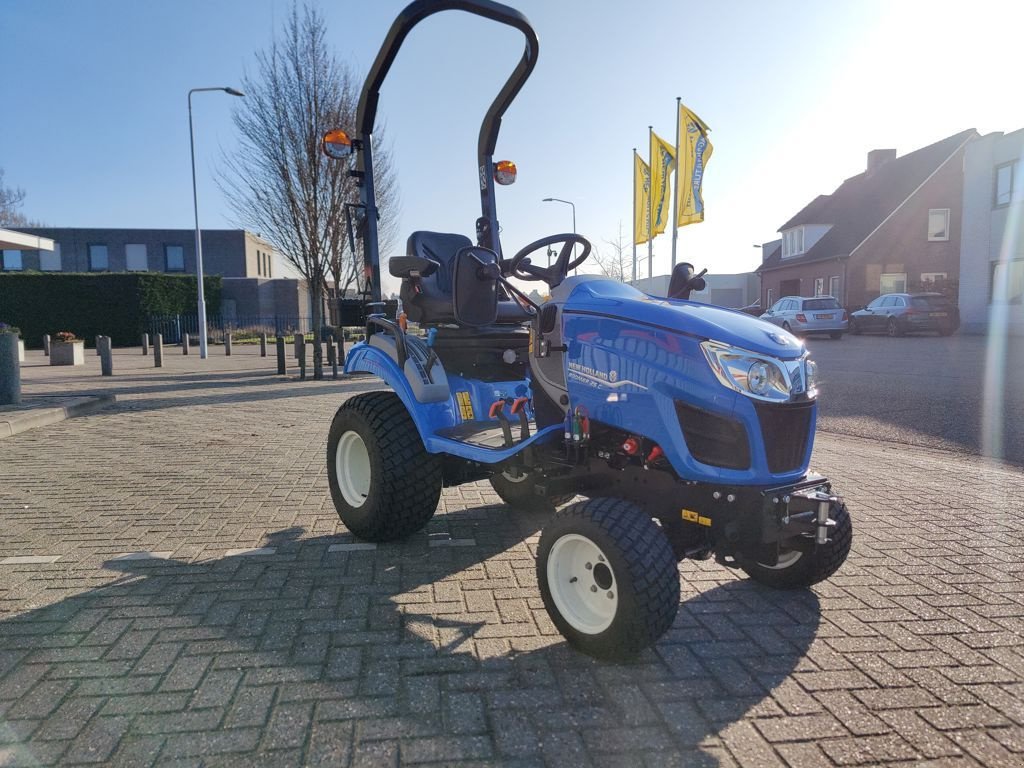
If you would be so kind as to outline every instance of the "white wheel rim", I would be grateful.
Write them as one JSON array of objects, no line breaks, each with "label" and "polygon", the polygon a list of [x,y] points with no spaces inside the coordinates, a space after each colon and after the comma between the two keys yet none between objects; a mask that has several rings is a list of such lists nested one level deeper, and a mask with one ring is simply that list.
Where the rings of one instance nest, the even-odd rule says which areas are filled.
[{"label": "white wheel rim", "polygon": [[521,471],[517,476],[512,474],[510,470],[504,470],[501,474],[504,479],[511,483],[518,483],[526,481],[529,477],[527,473]]},{"label": "white wheel rim", "polygon": [[605,554],[592,540],[577,534],[565,534],[556,541],[549,552],[546,569],[549,589],[557,611],[573,628],[582,633],[593,635],[601,633],[610,626],[616,615],[619,598],[617,581]]},{"label": "white wheel rim", "polygon": [[781,554],[780,555],[776,565],[766,565],[762,564],[762,567],[773,570],[780,570],[788,568],[795,564],[802,557],[802,552],[798,550],[792,550]]},{"label": "white wheel rim", "polygon": [[341,493],[346,502],[353,508],[361,507],[365,502],[369,492],[371,477],[371,467],[367,448],[361,436],[352,430],[343,434],[339,441],[335,458],[336,479]]}]

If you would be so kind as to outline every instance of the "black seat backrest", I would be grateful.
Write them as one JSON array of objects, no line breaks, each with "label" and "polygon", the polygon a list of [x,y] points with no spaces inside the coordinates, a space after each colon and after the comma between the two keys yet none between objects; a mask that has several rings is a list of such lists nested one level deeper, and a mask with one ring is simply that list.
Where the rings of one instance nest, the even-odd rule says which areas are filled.
[{"label": "black seat backrest", "polygon": [[[408,320],[422,324],[455,324],[452,291],[455,254],[462,248],[472,246],[470,239],[460,234],[417,231],[411,234],[407,242],[407,255],[433,260],[439,264],[438,269],[428,276],[403,279],[400,294]],[[517,303],[507,298],[500,300],[503,292],[499,291],[498,324],[522,323],[532,316]]]}]

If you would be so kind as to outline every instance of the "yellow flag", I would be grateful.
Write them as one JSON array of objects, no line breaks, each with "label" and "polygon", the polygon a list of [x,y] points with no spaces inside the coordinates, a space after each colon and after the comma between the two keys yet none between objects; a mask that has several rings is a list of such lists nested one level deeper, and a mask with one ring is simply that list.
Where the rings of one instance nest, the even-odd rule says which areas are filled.
[{"label": "yellow flag", "polygon": [[650,191],[650,168],[634,150],[634,242],[639,245],[646,242],[650,239],[648,222]]},{"label": "yellow flag", "polygon": [[713,147],[708,137],[709,128],[698,116],[680,104],[678,145],[680,154],[677,226],[683,226],[704,221],[704,204],[702,196],[702,182],[705,168],[713,153]]},{"label": "yellow flag", "polygon": [[650,153],[651,161],[651,214],[653,235],[663,233],[669,220],[670,199],[669,190],[669,180],[675,167],[675,156],[674,147],[669,144],[652,132],[650,137],[651,141]]}]

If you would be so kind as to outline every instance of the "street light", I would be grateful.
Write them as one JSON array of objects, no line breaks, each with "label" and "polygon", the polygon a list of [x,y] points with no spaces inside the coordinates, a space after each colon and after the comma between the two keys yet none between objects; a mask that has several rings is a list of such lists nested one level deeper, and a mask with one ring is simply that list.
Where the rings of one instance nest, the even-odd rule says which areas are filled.
[{"label": "street light", "polygon": [[[572,201],[556,198],[549,197],[542,200],[544,202],[559,202],[571,206],[572,208],[573,234],[576,235],[576,227],[575,206]],[[573,244],[573,256],[575,259],[575,241]],[[574,274],[576,274],[578,270],[574,270]]]},{"label": "street light", "polygon": [[207,334],[203,276],[203,265],[201,245],[201,236],[199,224],[194,149],[194,139],[191,98],[193,93],[199,92],[222,91],[230,95],[241,97],[245,94],[231,87],[208,87],[191,89],[188,93],[188,103],[192,176],[195,224],[195,238],[196,264],[198,291],[198,319],[200,338],[200,359],[207,359]]}]

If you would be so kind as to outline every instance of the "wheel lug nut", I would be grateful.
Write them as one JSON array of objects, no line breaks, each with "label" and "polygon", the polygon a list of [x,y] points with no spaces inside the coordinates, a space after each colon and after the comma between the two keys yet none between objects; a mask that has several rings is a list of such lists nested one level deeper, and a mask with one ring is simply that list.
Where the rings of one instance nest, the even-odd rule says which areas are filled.
[{"label": "wheel lug nut", "polygon": [[596,593],[597,591],[597,587],[596,585],[592,585],[590,589],[592,590],[590,591]]},{"label": "wheel lug nut", "polygon": [[614,599],[614,594],[611,590],[607,593],[607,597],[610,599]]},{"label": "wheel lug nut", "polygon": [[591,570],[593,567],[593,565],[589,562],[587,562],[585,566],[587,570]]},{"label": "wheel lug nut", "polygon": [[605,560],[606,559],[602,556],[604,555],[599,555],[599,561],[604,562]]}]

